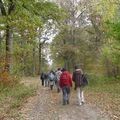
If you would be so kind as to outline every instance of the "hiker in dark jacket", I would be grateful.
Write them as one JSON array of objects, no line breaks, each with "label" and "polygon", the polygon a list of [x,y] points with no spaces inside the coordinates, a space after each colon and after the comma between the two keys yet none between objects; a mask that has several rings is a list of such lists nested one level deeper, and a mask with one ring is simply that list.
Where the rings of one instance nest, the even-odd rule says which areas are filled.
[{"label": "hiker in dark jacket", "polygon": [[45,73],[45,80],[44,78],[45,83],[45,87],[49,87],[49,84],[48,73]]},{"label": "hiker in dark jacket", "polygon": [[45,74],[42,72],[40,77],[42,82],[42,86],[44,86]]},{"label": "hiker in dark jacket", "polygon": [[77,93],[79,105],[82,105],[84,102],[84,97],[83,88],[82,83],[83,85],[82,75],[83,73],[81,69],[77,66],[75,66],[75,71],[73,73],[72,80],[73,80],[75,84],[75,88],[77,91]]},{"label": "hiker in dark jacket", "polygon": [[68,104],[69,104],[70,91],[70,87],[72,87],[72,80],[69,72],[65,70],[67,69],[63,68],[62,71],[62,75],[61,73],[59,84],[62,90],[63,94],[63,105]]}]

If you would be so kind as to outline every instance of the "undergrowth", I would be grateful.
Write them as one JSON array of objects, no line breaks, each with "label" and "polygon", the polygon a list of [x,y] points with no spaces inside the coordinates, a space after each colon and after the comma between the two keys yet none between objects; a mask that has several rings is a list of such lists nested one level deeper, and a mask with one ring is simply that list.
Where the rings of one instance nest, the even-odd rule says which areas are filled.
[{"label": "undergrowth", "polygon": [[89,87],[88,85],[87,89],[92,90],[98,92],[111,93],[111,95],[116,95],[116,94],[120,95],[120,77],[116,78],[112,77],[98,76],[88,76],[89,83]]},{"label": "undergrowth", "polygon": [[89,85],[87,86],[85,90],[86,94],[86,98],[88,102],[94,104],[92,105],[96,105],[96,106],[101,108],[102,110],[103,111],[110,115],[110,119],[115,120],[113,119],[118,120],[119,120],[120,116],[120,111],[119,113],[120,109],[120,81],[119,77],[117,78],[113,78],[115,77],[110,78],[102,76],[103,77],[99,76],[88,76],[89,81]]},{"label": "undergrowth", "polygon": [[30,86],[26,86],[23,84],[15,84],[17,85],[10,87],[12,86],[6,86],[8,87],[1,85],[0,86],[0,94],[1,98],[0,96],[0,102],[5,101],[7,101],[4,99],[8,99],[9,103],[10,103],[10,107],[12,108],[19,107],[25,98],[26,98],[35,94],[35,90],[36,90],[34,87]]}]

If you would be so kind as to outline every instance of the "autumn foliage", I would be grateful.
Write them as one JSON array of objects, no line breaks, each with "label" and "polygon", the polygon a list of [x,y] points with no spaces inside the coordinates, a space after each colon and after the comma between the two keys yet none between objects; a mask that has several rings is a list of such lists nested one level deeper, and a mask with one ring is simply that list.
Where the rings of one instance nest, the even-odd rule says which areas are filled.
[{"label": "autumn foliage", "polygon": [[1,66],[0,73],[0,84],[7,85],[8,86],[9,85],[10,86],[15,84],[18,83],[17,77],[13,75],[12,75],[3,67],[5,63],[4,61],[0,61],[0,68]]}]

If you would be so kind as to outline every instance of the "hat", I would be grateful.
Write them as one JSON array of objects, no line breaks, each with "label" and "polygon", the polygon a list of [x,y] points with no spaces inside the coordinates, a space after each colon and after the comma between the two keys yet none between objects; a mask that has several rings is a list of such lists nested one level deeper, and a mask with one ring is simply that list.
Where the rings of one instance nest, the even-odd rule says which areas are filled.
[{"label": "hat", "polygon": [[56,69],[59,70],[61,70],[61,68]]},{"label": "hat", "polygon": [[62,68],[61,72],[62,70],[62,72],[66,71],[66,68]]},{"label": "hat", "polygon": [[79,69],[79,66],[77,65],[75,65],[75,69]]}]

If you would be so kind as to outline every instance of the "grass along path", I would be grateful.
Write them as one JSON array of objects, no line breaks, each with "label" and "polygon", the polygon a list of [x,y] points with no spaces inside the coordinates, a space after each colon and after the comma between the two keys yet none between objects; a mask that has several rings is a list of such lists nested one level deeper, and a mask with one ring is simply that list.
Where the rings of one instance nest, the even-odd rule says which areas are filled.
[{"label": "grass along path", "polygon": [[19,116],[18,112],[24,102],[26,102],[26,101],[30,96],[34,96],[36,92],[37,88],[37,84],[34,82],[30,85],[29,83],[29,85],[25,83],[25,85],[23,81],[26,81],[24,82],[28,81],[28,80],[32,82],[32,79],[34,78],[27,78],[27,80],[26,79],[25,77],[22,81],[22,83],[17,84],[13,86],[9,86],[5,87],[1,85],[0,88],[0,120],[19,120]]}]

